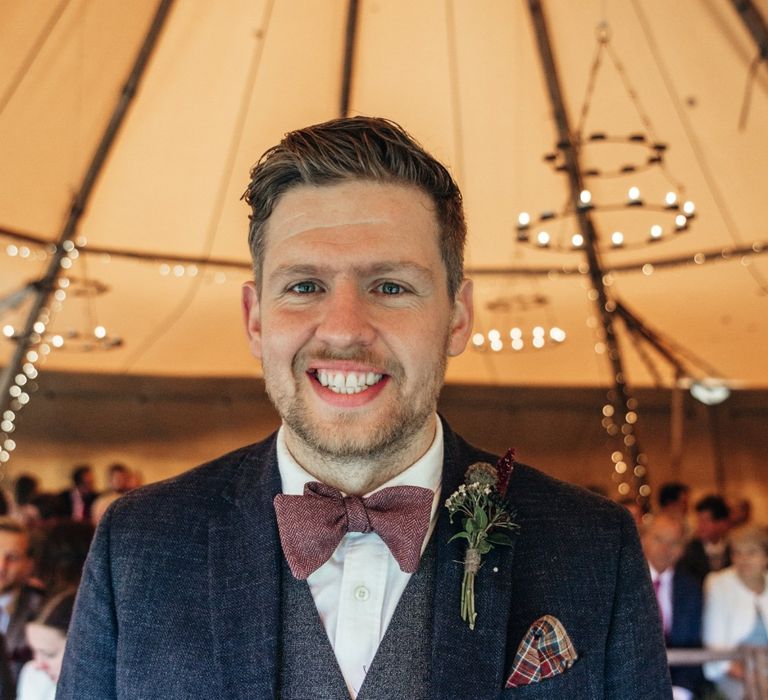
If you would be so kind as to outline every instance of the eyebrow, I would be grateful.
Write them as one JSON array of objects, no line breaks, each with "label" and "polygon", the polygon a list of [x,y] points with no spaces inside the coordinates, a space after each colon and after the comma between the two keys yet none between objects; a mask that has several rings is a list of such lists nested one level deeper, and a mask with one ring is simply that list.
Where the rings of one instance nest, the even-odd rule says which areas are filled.
[{"label": "eyebrow", "polygon": [[[431,281],[434,277],[431,269],[418,263],[410,261],[386,261],[363,266],[353,266],[354,272],[361,276],[371,276],[401,273],[405,272],[426,278]],[[278,279],[290,276],[322,276],[335,271],[334,266],[300,263],[295,264],[285,264],[278,266],[269,276],[269,280]]]}]

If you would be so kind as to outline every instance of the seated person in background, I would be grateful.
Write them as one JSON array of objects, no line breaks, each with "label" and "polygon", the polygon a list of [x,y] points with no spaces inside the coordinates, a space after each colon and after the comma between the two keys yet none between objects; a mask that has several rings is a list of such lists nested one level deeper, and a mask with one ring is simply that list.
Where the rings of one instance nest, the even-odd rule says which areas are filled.
[{"label": "seated person in background", "polygon": [[[701,646],[702,592],[699,582],[688,574],[674,570],[682,555],[686,536],[684,522],[679,518],[662,513],[656,516],[643,526],[642,537],[642,547],[648,563],[656,595],[668,648],[697,648]],[[671,667],[674,700],[690,700],[701,688],[704,683],[704,677],[700,667],[696,666]]]},{"label": "seated person in background", "polygon": [[[704,645],[711,649],[728,650],[743,646],[768,646],[768,533],[765,528],[753,525],[747,525],[733,530],[728,537],[734,565],[721,571],[709,574],[705,583],[705,603],[703,629]],[[704,671],[707,677],[715,682],[720,692],[729,700],[741,700],[744,695],[743,683],[744,671],[741,663],[724,661],[707,664]]]},{"label": "seated person in background", "polygon": [[89,465],[84,464],[74,468],[72,472],[72,488],[59,494],[59,517],[71,519],[77,521],[90,521],[92,504],[98,495],[95,489],[93,470]]},{"label": "seated person in background", "polygon": [[20,523],[9,517],[0,517],[0,630],[5,638],[5,645],[14,681],[23,664],[30,658],[30,651],[26,643],[25,624],[35,617],[39,610],[43,595],[42,591],[28,584],[33,568],[28,530]]},{"label": "seated person in background", "polygon": [[679,563],[678,568],[690,574],[702,582],[708,573],[722,569],[730,565],[730,559],[727,547],[726,536],[730,528],[729,509],[724,499],[718,495],[708,495],[699,500],[695,506],[696,520],[695,537],[689,542]]},{"label": "seated person in background", "polygon": [[662,484],[658,492],[658,500],[659,512],[672,517],[676,517],[683,520],[687,517],[689,505],[690,487],[684,483],[678,482],[669,482]]},{"label": "seated person in background", "polygon": [[39,546],[39,550],[36,560],[36,575],[43,585],[48,597],[57,593],[78,586],[94,530],[93,526],[87,522],[62,521],[54,525],[48,530]]},{"label": "seated person in background", "polygon": [[643,517],[645,514],[641,505],[632,497],[623,497],[616,502],[625,507],[631,514],[639,531],[641,531],[643,523]]},{"label": "seated person in background", "polygon": [[14,501],[11,514],[16,519],[28,526],[35,524],[40,520],[40,515],[39,508],[34,504],[35,499],[38,495],[38,481],[34,476],[27,474],[21,474],[17,478],[14,484]]},{"label": "seated person in background", "polygon": [[111,503],[131,489],[132,475],[130,471],[125,465],[118,463],[113,463],[108,470],[108,478],[109,488],[100,495],[96,499],[93,503],[91,511],[91,519],[94,525],[97,525]]},{"label": "seated person in background", "polygon": [[44,605],[39,615],[34,621],[27,624],[26,629],[29,644],[33,651],[33,660],[23,666],[19,679],[17,700],[54,700],[56,687],[62,664],[67,633],[72,614],[77,589],[68,589],[57,594]]},{"label": "seated person in background", "polygon": [[752,506],[750,499],[746,498],[732,498],[728,501],[730,512],[730,523],[732,528],[747,524],[751,522]]}]

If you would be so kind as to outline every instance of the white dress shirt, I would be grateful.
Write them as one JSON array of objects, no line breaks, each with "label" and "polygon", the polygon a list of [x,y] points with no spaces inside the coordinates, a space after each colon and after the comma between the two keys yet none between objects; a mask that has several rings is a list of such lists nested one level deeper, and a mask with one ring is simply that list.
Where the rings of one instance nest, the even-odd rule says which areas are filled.
[{"label": "white dress shirt", "polygon": [[[376,533],[347,533],[329,560],[307,578],[307,582],[352,699],[356,698],[380,643],[411,575],[402,572],[388,548]],[[427,452],[415,463],[377,489],[395,486],[409,485],[427,488],[434,492],[430,525],[422,546],[422,553],[435,526],[440,502],[443,459],[443,433],[440,419],[436,417],[435,437]],[[302,468],[293,458],[287,448],[282,426],[277,435],[277,458],[284,494],[301,495],[306,483],[317,480]]]}]

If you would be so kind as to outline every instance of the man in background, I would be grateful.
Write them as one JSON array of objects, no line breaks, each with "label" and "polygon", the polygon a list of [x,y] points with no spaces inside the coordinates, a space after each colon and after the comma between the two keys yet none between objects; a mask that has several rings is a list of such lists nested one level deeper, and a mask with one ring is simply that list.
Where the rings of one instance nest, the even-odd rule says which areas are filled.
[{"label": "man in background", "polygon": [[91,519],[94,525],[97,525],[111,503],[130,490],[132,482],[132,475],[128,467],[120,463],[113,463],[108,469],[108,489],[103,492],[94,500],[91,510]]},{"label": "man in background", "polygon": [[[701,636],[703,598],[701,586],[697,580],[684,572],[676,571],[676,567],[683,553],[686,538],[685,525],[680,518],[661,513],[643,525],[642,545],[649,567],[658,605],[658,612],[662,620],[667,648],[701,648]],[[688,667],[671,667],[674,700],[690,700],[705,681],[700,666]]]},{"label": "man in background", "polygon": [[72,472],[72,487],[60,493],[58,497],[59,501],[57,514],[61,517],[79,521],[90,521],[92,505],[97,496],[93,471],[90,465],[77,465]]},{"label": "man in background", "polygon": [[727,546],[726,536],[731,526],[730,519],[730,511],[724,497],[713,494],[701,498],[694,506],[696,520],[694,537],[690,540],[679,563],[679,568],[697,579],[701,586],[708,573],[730,566],[730,557]]},{"label": "man in background", "polygon": [[668,482],[661,485],[658,492],[658,500],[659,512],[669,516],[678,518],[684,522],[688,515],[690,492],[690,487],[684,483],[678,482]]}]

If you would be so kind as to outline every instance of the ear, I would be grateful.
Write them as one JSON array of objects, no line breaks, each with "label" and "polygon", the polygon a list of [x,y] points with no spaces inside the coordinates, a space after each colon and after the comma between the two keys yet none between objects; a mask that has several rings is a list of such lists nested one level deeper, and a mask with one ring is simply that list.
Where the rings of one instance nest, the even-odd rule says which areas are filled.
[{"label": "ear", "polygon": [[474,313],[473,308],[473,284],[471,280],[465,278],[456,294],[449,333],[448,348],[447,355],[456,356],[463,352],[469,339],[472,330]]},{"label": "ear", "polygon": [[249,347],[253,356],[260,360],[262,359],[261,344],[261,324],[259,292],[254,281],[246,281],[242,287],[242,305],[246,334],[248,338]]}]

